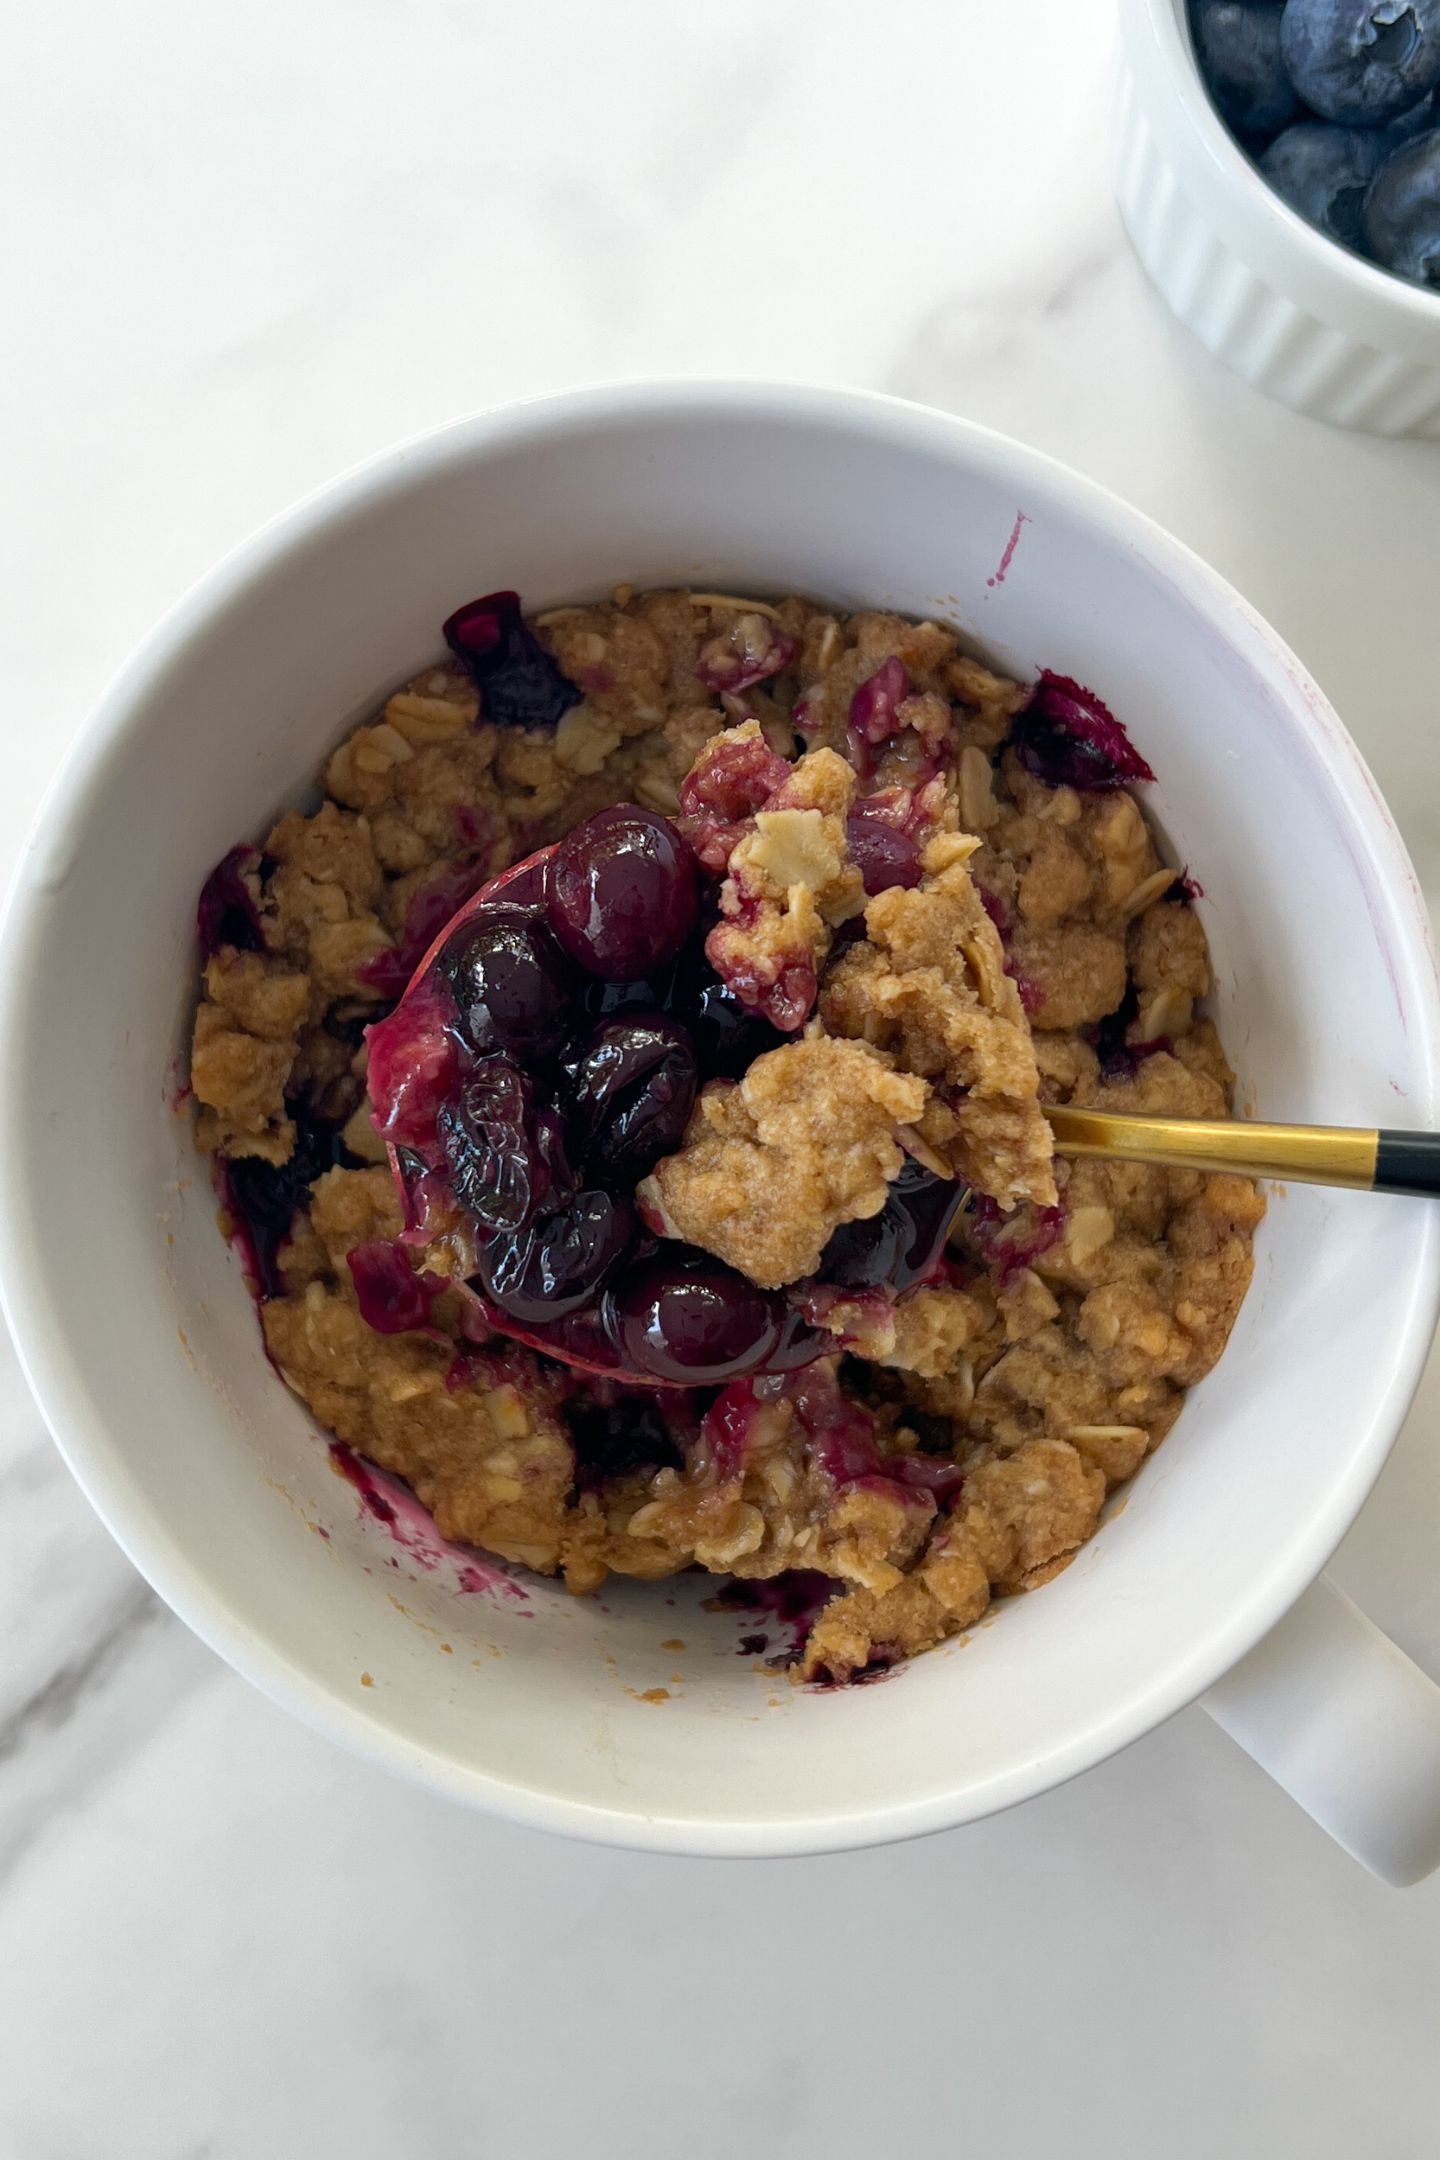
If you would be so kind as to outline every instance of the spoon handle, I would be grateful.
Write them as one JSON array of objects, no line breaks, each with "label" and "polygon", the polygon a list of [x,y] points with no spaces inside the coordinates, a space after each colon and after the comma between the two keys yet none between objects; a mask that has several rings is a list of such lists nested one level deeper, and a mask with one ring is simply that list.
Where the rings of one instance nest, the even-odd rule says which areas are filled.
[{"label": "spoon handle", "polygon": [[1440,1195],[1440,1134],[1254,1122],[1126,1115],[1066,1106],[1045,1107],[1059,1153],[1068,1156],[1102,1156],[1157,1165],[1385,1192]]}]

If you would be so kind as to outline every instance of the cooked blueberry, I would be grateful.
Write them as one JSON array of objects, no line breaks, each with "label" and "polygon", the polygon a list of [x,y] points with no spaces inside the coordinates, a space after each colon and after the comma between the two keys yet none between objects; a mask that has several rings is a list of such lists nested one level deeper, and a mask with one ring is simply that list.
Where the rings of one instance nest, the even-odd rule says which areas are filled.
[{"label": "cooked blueberry", "polygon": [[255,1157],[234,1157],[223,1162],[224,1198],[239,1232],[251,1272],[262,1297],[274,1295],[282,1288],[277,1263],[279,1249],[289,1235],[296,1212],[304,1205],[310,1184],[331,1167],[360,1168],[360,1160],[345,1147],[339,1127],[297,1117],[295,1142],[289,1161],[278,1166]]},{"label": "cooked blueberry", "polygon": [[631,805],[621,805],[600,812],[571,829],[557,846],[547,871],[547,907],[550,924],[567,953],[590,972],[609,981],[627,982],[651,975],[678,954],[695,924],[698,902],[694,857],[678,832],[661,814]]},{"label": "cooked blueberry", "polygon": [[516,1065],[502,1057],[482,1059],[439,1113],[437,1124],[456,1197],[467,1213],[486,1231],[512,1233],[522,1229],[551,1197],[552,1153],[538,1131],[531,1083]]},{"label": "cooked blueberry", "polygon": [[1282,51],[1293,84],[1304,102],[1325,118],[1351,126],[1376,126],[1398,119],[1440,83],[1440,0],[1287,0],[1281,30]]},{"label": "cooked blueberry", "polygon": [[719,1262],[681,1267],[663,1258],[636,1274],[612,1302],[613,1324],[622,1359],[630,1367],[666,1379],[712,1384],[726,1380],[761,1365],[778,1340],[778,1315],[773,1299]]},{"label": "cooked blueberry", "polygon": [[1128,985],[1122,1003],[1108,1017],[1082,1031],[1099,1062],[1099,1076],[1107,1085],[1134,1079],[1137,1059],[1127,1040],[1128,1032],[1138,1015],[1138,993],[1133,982]]},{"label": "cooked blueberry", "polygon": [[478,891],[486,876],[483,864],[475,860],[446,866],[413,894],[407,905],[401,931],[394,945],[358,966],[358,978],[387,999],[401,998],[424,957],[457,910]]},{"label": "cooked blueberry", "polygon": [[1123,727],[1095,692],[1072,680],[1043,670],[1025,710],[1016,719],[1010,742],[1025,769],[1051,785],[1069,785],[1081,791],[1107,791],[1134,781],[1152,781],[1156,775],[1132,745]]},{"label": "cooked blueberry", "polygon": [[1376,261],[1417,284],[1440,290],[1440,128],[1415,139],[1393,153],[1381,167],[1367,192],[1363,212],[1363,234]]},{"label": "cooked blueberry", "polygon": [[931,1276],[945,1247],[946,1237],[965,1189],[952,1180],[939,1178],[914,1161],[908,1162],[890,1187],[886,1207],[875,1217],[842,1225],[829,1239],[816,1272],[819,1281],[854,1289],[889,1287],[900,1293]]},{"label": "cooked blueberry", "polygon": [[972,1193],[962,1222],[966,1242],[1003,1288],[1052,1248],[1064,1236],[1068,1214],[1064,1205],[1042,1208],[1026,1201],[1004,1212],[990,1196]]},{"label": "cooked blueberry", "polygon": [[1391,148],[1378,131],[1345,128],[1331,123],[1310,121],[1285,129],[1259,158],[1260,169],[1279,195],[1304,219],[1336,241],[1357,250],[1362,244],[1361,215],[1366,187]]},{"label": "cooked blueberry", "polygon": [[263,950],[265,940],[259,905],[261,854],[256,847],[244,845],[231,849],[210,874],[202,888],[197,909],[197,933],[203,955],[208,958],[223,945],[243,950]]},{"label": "cooked blueberry", "polygon": [[576,1003],[587,1017],[596,1022],[634,1011],[669,1011],[676,1000],[678,963],[672,962],[638,979],[627,982],[612,982],[587,974],[581,979]]},{"label": "cooked blueberry", "polygon": [[764,1019],[747,1008],[729,987],[716,978],[705,963],[704,976],[679,993],[677,1001],[696,1042],[705,1077],[741,1078],[756,1058],[779,1045],[786,1039]]},{"label": "cooked blueberry", "polygon": [[725,734],[712,739],[678,787],[679,825],[705,871],[715,878],[724,876],[731,852],[739,835],[730,829],[761,808],[791,778],[791,766],[760,736],[735,740]]},{"label": "cooked blueberry", "polygon": [[1283,0],[1192,0],[1192,19],[1199,66],[1219,112],[1231,127],[1247,132],[1267,132],[1283,127],[1295,114],[1298,102],[1280,50]]},{"label": "cooked blueberry", "polygon": [[576,1191],[579,1182],[571,1164],[565,1123],[557,1109],[545,1108],[535,1113],[533,1130],[544,1189],[544,1204],[550,1211],[569,1202]]},{"label": "cooked blueberry", "polygon": [[849,710],[850,727],[861,743],[875,748],[900,730],[899,708],[910,694],[909,678],[903,663],[897,656],[890,656],[853,694]]},{"label": "cooked blueberry", "polygon": [[860,870],[867,897],[894,887],[912,888],[920,883],[922,874],[918,844],[913,838],[878,816],[867,814],[862,803],[846,820],[847,847],[851,862]]},{"label": "cooked blueberry", "polygon": [[529,729],[554,727],[567,710],[581,699],[582,692],[566,678],[525,624],[517,593],[501,591],[474,600],[451,615],[442,628],[445,639],[476,684],[481,696],[481,718],[494,725]]},{"label": "cooked blueberry", "polygon": [[565,1415],[575,1449],[578,1483],[589,1489],[602,1481],[641,1471],[683,1467],[683,1453],[666,1419],[652,1402],[629,1395],[607,1405],[591,1399],[566,1405]]},{"label": "cooked blueberry", "polygon": [[413,1267],[406,1247],[399,1241],[382,1239],[362,1243],[349,1251],[347,1261],[362,1319],[377,1332],[391,1334],[427,1328],[435,1301],[448,1287],[443,1278]]},{"label": "cooked blueberry", "polygon": [[839,1226],[832,1234],[823,1251],[815,1276],[818,1281],[854,1291],[889,1285],[898,1263],[904,1227],[888,1204],[877,1216]]},{"label": "cooked blueberry", "polygon": [[603,1191],[581,1191],[560,1212],[540,1216],[515,1235],[499,1235],[479,1249],[476,1274],[484,1294],[500,1309],[522,1323],[539,1325],[559,1320],[591,1303],[634,1240],[637,1222],[628,1203]]},{"label": "cooked blueberry", "polygon": [[789,1370],[814,1360],[833,1339],[816,1337],[777,1296],[761,1290],[710,1256],[671,1247],[635,1272],[606,1301],[606,1323],[626,1367],[664,1380],[699,1385],[718,1384],[760,1369]]},{"label": "cooked blueberry", "polygon": [[490,881],[493,900],[530,911],[543,911],[545,866],[550,850],[542,849],[509,868]]},{"label": "cooked blueberry", "polygon": [[569,1105],[569,1129],[588,1174],[616,1189],[627,1190],[680,1144],[698,1089],[695,1050],[685,1028],[655,1012],[631,1014],[601,1023],[590,1039],[576,1065]]},{"label": "cooked blueberry", "polygon": [[480,908],[458,931],[441,956],[440,966],[452,985],[464,1032],[479,1053],[504,1052],[524,1062],[548,1056],[558,1049],[566,1038],[571,1010],[573,976],[541,913],[500,901]]}]

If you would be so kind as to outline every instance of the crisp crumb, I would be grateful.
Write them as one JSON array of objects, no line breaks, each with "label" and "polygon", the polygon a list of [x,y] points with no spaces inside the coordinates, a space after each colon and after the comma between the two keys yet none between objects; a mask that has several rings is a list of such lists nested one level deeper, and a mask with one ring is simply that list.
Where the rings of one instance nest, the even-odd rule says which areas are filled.
[{"label": "crisp crumb", "polygon": [[641,1204],[651,1206],[670,1232],[712,1252],[767,1289],[812,1273],[832,1232],[843,1223],[876,1215],[885,1204],[887,1187],[905,1163],[899,1133],[919,1120],[929,1095],[924,1081],[894,1071],[891,1059],[865,1045],[816,1035],[756,1058],[739,1084],[713,1083],[703,1091],[679,1152],[663,1160],[639,1189]]}]

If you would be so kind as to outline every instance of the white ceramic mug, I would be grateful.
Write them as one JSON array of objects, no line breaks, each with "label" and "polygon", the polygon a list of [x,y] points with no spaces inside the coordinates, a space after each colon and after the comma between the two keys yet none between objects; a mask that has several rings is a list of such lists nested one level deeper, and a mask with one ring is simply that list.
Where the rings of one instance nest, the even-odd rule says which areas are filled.
[{"label": "white ceramic mug", "polygon": [[1221,1028],[1254,1112],[1305,1120],[1434,1123],[1438,1002],[1422,907],[1402,845],[1351,742],[1293,657],[1230,589],[1174,541],[1099,489],[1027,450],[954,419],[878,398],[814,389],[692,383],[582,392],[481,416],[385,455],[286,516],[216,570],[158,629],[106,697],[49,798],[19,874],[4,935],[0,1064],[0,1252],[6,1306],[37,1397],[72,1468],[120,1542],[168,1603],[241,1672],[320,1729],[432,1787],[535,1825],[644,1848],[745,1855],[808,1852],[890,1840],[972,1820],[1085,1770],[1199,1696],[1344,1844],[1393,1881],[1440,1863],[1440,1693],[1316,1577],[1367,1495],[1409,1403],[1437,1314],[1437,1215],[1431,1203],[1296,1190],[1276,1198],[1258,1241],[1256,1277],[1228,1350],[1127,1498],[1058,1580],[872,1688],[816,1694],[769,1680],[736,1650],[736,1621],[703,1610],[704,1582],[610,1587],[590,1601],[538,1581],[487,1588],[370,1517],[271,1368],[175,1094],[192,994],[194,895],[216,857],[298,796],[336,737],[437,651],[440,618],[476,591],[512,585],[536,608],[628,581],[813,594],[948,617],[1017,672],[1045,664],[1093,684],[1121,714],[1160,776],[1150,798],[1169,843],[1205,886]]}]

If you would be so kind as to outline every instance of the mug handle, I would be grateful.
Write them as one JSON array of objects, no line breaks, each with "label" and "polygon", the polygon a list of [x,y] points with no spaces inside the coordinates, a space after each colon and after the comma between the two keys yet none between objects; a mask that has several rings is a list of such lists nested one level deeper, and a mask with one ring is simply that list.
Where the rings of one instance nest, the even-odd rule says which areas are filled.
[{"label": "mug handle", "polygon": [[1323,1574],[1263,1641],[1200,1699],[1215,1720],[1330,1836],[1375,1875],[1395,1887],[1413,1884],[1440,1867],[1440,1689]]}]

